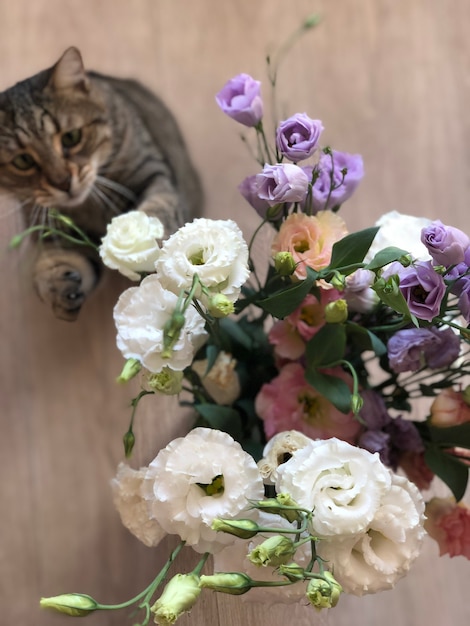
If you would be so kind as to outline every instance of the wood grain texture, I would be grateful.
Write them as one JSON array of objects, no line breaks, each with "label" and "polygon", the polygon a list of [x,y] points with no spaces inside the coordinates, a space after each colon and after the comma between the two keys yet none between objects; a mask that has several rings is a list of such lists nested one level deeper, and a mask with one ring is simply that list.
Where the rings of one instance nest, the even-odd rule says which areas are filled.
[{"label": "wood grain texture", "polygon": [[[67,46],[78,45],[89,67],[108,73],[139,78],[162,95],[178,116],[206,187],[208,217],[235,217],[248,235],[258,221],[235,189],[243,177],[257,169],[237,137],[240,128],[218,111],[213,97],[228,78],[242,71],[265,79],[264,57],[314,9],[323,15],[323,25],[299,41],[283,64],[279,76],[279,114],[304,111],[325,122],[324,140],[341,149],[364,155],[367,178],[342,213],[352,229],[369,225],[381,214],[392,209],[442,219],[469,231],[468,208],[470,197],[470,77],[469,4],[467,0],[319,0],[315,3],[305,0],[239,0],[232,2],[169,0],[14,0],[0,0],[0,90],[53,63]],[[0,623],[43,626],[68,623],[67,618],[39,611],[38,597],[69,591],[84,591],[107,603],[135,595],[151,579],[171,542],[149,551],[123,529],[112,505],[109,483],[122,456],[120,439],[127,426],[132,389],[117,387],[114,380],[123,362],[115,346],[112,306],[127,282],[109,275],[75,324],[57,322],[35,297],[30,286],[27,250],[6,252],[8,239],[21,228],[18,211],[2,200],[0,229],[3,283],[0,312],[2,355],[0,364],[1,416]],[[470,623],[470,611],[466,596],[470,567],[464,559],[437,558],[436,546],[429,542],[412,572],[394,591],[360,599],[346,596],[328,617],[329,625],[438,626],[445,623],[461,626]],[[312,611],[305,607],[263,607],[205,593],[190,616],[181,619],[181,625],[312,624]],[[138,416],[136,465],[147,463],[161,446],[185,431],[191,419],[170,399],[145,399]],[[86,624],[100,626],[133,623],[124,612],[89,616]],[[181,567],[189,565],[190,556],[178,560]]]}]

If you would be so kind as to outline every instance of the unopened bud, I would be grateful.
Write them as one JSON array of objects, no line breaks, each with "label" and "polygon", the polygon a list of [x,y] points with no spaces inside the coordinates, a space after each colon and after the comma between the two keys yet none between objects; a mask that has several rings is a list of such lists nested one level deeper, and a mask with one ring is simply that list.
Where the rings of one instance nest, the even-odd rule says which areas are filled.
[{"label": "unopened bud", "polygon": [[175,311],[169,320],[165,323],[163,331],[163,343],[162,358],[170,358],[172,354],[173,348],[180,336],[182,328],[184,327],[185,321],[184,314]]},{"label": "unopened bud", "polygon": [[305,576],[305,571],[301,566],[294,562],[286,564],[281,564],[278,569],[279,573],[286,577],[290,582],[296,582],[300,580],[304,580]]},{"label": "unopened bud", "polygon": [[248,575],[237,572],[231,573],[218,573],[209,576],[201,575],[199,584],[201,588],[207,588],[219,592],[235,595],[241,595],[249,591],[252,587],[253,580]]},{"label": "unopened bud", "polygon": [[199,584],[199,577],[195,574],[177,574],[166,585],[161,596],[151,608],[151,612],[154,613],[154,620],[156,624],[163,625],[173,624],[184,612],[188,611],[192,608],[201,592]]},{"label": "unopened bud", "polygon": [[131,431],[127,431],[123,437],[124,450],[126,458],[130,458],[135,444],[135,437],[133,432]]},{"label": "unopened bud", "polygon": [[158,373],[150,374],[147,379],[147,385],[153,390],[168,395],[174,395],[179,394],[182,390],[182,386],[184,375],[182,371],[176,371],[166,366]]},{"label": "unopened bud", "polygon": [[66,614],[70,616],[85,616],[95,611],[99,606],[97,602],[87,595],[71,593],[72,594],[63,594],[58,596],[46,598],[41,598],[40,605],[42,608],[51,609],[57,612]]},{"label": "unopened bud", "polygon": [[221,318],[226,317],[234,312],[235,308],[233,303],[223,294],[218,293],[214,295],[209,301],[208,307],[208,311],[213,317],[217,318]]},{"label": "unopened bud", "polygon": [[271,206],[267,209],[265,217],[269,220],[276,220],[279,216],[279,214],[283,206],[283,203],[279,203],[272,206]]},{"label": "unopened bud", "polygon": [[289,276],[293,274],[296,268],[296,263],[291,253],[285,251],[281,251],[276,254],[274,258],[274,264],[276,272],[282,276]]},{"label": "unopened bud", "polygon": [[410,255],[402,255],[398,260],[398,261],[403,267],[407,267],[411,265],[412,261],[412,259]]},{"label": "unopened bud", "polygon": [[325,307],[324,312],[324,316],[327,323],[343,323],[347,320],[348,314],[348,306],[346,300],[342,299],[339,299],[329,303]]},{"label": "unopened bud", "polygon": [[20,246],[25,236],[25,232],[20,234],[14,235],[11,239],[9,243],[9,247],[10,249],[14,249]]},{"label": "unopened bud", "polygon": [[254,521],[249,519],[231,520],[215,518],[212,522],[211,528],[218,532],[223,532],[234,535],[237,537],[244,539],[248,539],[254,537],[258,532],[258,525]]},{"label": "unopened bud", "polygon": [[334,288],[340,291],[344,291],[346,284],[346,276],[343,275],[338,272],[337,271],[329,282]]},{"label": "unopened bud", "polygon": [[288,537],[280,535],[275,535],[267,539],[256,547],[248,554],[248,558],[254,565],[261,566],[271,566],[276,567],[289,561],[292,557],[296,550],[293,540]]},{"label": "unopened bud", "polygon": [[352,394],[351,399],[351,409],[354,415],[358,414],[362,408],[364,403],[363,398],[358,394]]},{"label": "unopened bud", "polygon": [[280,493],[274,498],[266,498],[260,501],[256,501],[251,503],[253,507],[264,511],[268,513],[281,516],[290,522],[300,521],[302,517],[296,508],[300,508],[300,506],[288,493]]},{"label": "unopened bud", "polygon": [[119,383],[123,383],[127,382],[136,376],[140,371],[142,367],[140,361],[134,358],[128,358],[120,374],[116,380]]},{"label": "unopened bud", "polygon": [[329,608],[336,606],[342,591],[342,588],[331,573],[328,571],[323,574],[323,577],[319,577],[311,579],[308,584],[306,594],[311,604],[318,609]]}]

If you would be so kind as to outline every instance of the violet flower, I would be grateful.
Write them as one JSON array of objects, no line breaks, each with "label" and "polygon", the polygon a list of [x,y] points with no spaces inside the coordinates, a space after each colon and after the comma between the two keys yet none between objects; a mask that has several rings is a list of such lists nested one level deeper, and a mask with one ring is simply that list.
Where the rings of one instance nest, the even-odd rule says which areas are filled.
[{"label": "violet flower", "polygon": [[400,270],[399,276],[400,280],[400,289],[408,305],[410,312],[418,318],[427,321],[431,321],[439,314],[441,303],[446,291],[446,286],[442,276],[435,271],[430,261],[420,262]]},{"label": "violet flower", "polygon": [[352,195],[362,179],[364,174],[363,163],[362,157],[358,154],[351,154],[332,150],[330,155],[323,153],[316,168],[318,176],[312,188],[312,207],[315,212],[323,210],[331,209],[342,204]]},{"label": "violet flower", "polygon": [[470,324],[470,279],[466,279],[463,287],[459,297],[458,303],[458,307],[467,324]]},{"label": "violet flower", "polygon": [[258,196],[258,186],[256,181],[257,175],[253,175],[245,178],[238,187],[238,189],[247,202],[253,207],[260,216],[264,219],[266,216],[267,211],[270,207],[270,203]]},{"label": "violet flower", "polygon": [[258,187],[258,197],[267,201],[272,206],[279,203],[288,202],[299,202],[305,199],[308,189],[309,180],[305,172],[299,166],[292,164],[278,164],[272,165],[266,164],[262,172],[256,176],[256,183]]},{"label": "violet flower", "polygon": [[361,392],[363,403],[363,405],[360,411],[360,416],[368,429],[375,430],[380,429],[390,422],[392,419],[388,412],[382,395],[373,390],[365,390]]},{"label": "violet flower", "polygon": [[444,225],[440,220],[436,220],[422,230],[421,235],[421,240],[428,250],[435,263],[446,267],[458,264],[464,261],[465,251],[470,247],[470,239],[465,233],[458,229],[453,227]]},{"label": "violet flower", "polygon": [[432,369],[436,369],[450,365],[458,357],[460,350],[460,340],[458,335],[449,328],[442,330],[434,328],[411,328],[397,331],[389,340],[387,345],[390,367],[397,373],[409,371],[416,371],[422,367],[426,366]]},{"label": "violet flower", "polygon": [[281,122],[278,127],[276,133],[276,144],[279,151],[287,158],[295,163],[308,158],[313,155],[317,147],[320,136],[324,128],[320,120],[314,120],[310,118],[304,113],[298,113],[293,116]]},{"label": "violet flower", "polygon": [[250,75],[242,73],[229,80],[219,92],[216,96],[217,103],[224,113],[236,121],[248,127],[254,127],[259,123],[263,115],[263,103],[260,94],[260,82],[253,79]]}]

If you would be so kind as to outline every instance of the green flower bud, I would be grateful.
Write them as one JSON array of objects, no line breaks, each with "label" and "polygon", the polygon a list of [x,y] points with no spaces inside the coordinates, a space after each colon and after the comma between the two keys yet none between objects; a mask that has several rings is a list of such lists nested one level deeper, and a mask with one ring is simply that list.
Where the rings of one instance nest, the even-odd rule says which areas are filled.
[{"label": "green flower bud", "polygon": [[346,300],[342,299],[337,300],[329,303],[325,306],[324,313],[325,319],[327,323],[343,323],[347,320],[348,314],[348,306]]},{"label": "green flower bud", "polygon": [[258,525],[253,520],[247,519],[241,519],[235,520],[215,518],[212,523],[211,528],[218,532],[224,532],[243,539],[248,539],[254,537],[258,532]]},{"label": "green flower bud", "polygon": [[66,614],[70,616],[85,616],[95,611],[99,606],[97,602],[87,595],[71,593],[72,594],[63,594],[58,596],[46,598],[41,598],[40,605],[42,608],[51,609],[57,612]]},{"label": "green flower bud", "polygon": [[141,364],[137,359],[133,358],[128,358],[122,370],[120,375],[117,377],[116,381],[119,383],[123,383],[127,382],[136,376],[140,372],[141,368]]},{"label": "green flower bud", "polygon": [[402,255],[398,260],[398,262],[404,267],[408,267],[410,264],[411,266],[412,260],[411,255]]},{"label": "green flower bud", "polygon": [[168,395],[174,395],[179,394],[182,390],[182,386],[184,375],[182,371],[176,371],[166,366],[159,373],[149,374],[147,380],[148,386],[153,390]]},{"label": "green flower bud", "polygon": [[14,235],[11,239],[9,243],[9,247],[10,249],[14,249],[20,246],[27,233],[19,233],[21,234]]},{"label": "green flower bud", "polygon": [[332,286],[336,289],[340,291],[344,291],[346,284],[346,276],[343,275],[338,272],[336,272],[331,280],[329,281]]},{"label": "green flower bud", "polygon": [[354,415],[358,414],[362,408],[364,403],[363,398],[358,394],[352,394],[351,399],[351,409]]},{"label": "green flower bud", "polygon": [[170,358],[174,347],[178,340],[185,323],[185,319],[184,315],[178,311],[174,311],[170,319],[165,323],[163,331],[163,345],[162,358]]},{"label": "green flower bud", "polygon": [[281,251],[275,255],[274,259],[275,271],[282,276],[289,276],[293,274],[296,268],[296,263],[291,253],[285,251]]},{"label": "green flower bud", "polygon": [[342,588],[331,573],[328,571],[323,574],[323,577],[319,577],[311,579],[308,584],[306,594],[311,604],[318,609],[329,608],[336,606],[342,591]]},{"label": "green flower bud", "polygon": [[125,456],[126,458],[130,458],[135,444],[135,436],[133,432],[129,430],[130,431],[127,431],[123,437],[123,441]]},{"label": "green flower bud", "polygon": [[261,566],[271,566],[275,567],[288,562],[296,551],[293,540],[289,537],[278,535],[273,535],[257,546],[248,554],[248,558],[254,565]]},{"label": "green flower bud", "polygon": [[221,318],[226,317],[234,312],[235,309],[233,304],[224,294],[216,294],[210,299],[208,307],[208,311],[213,317],[217,318]]},{"label": "green flower bud", "polygon": [[291,522],[301,521],[302,517],[298,511],[293,509],[286,509],[282,507],[296,507],[300,508],[300,506],[288,493],[281,493],[275,498],[267,498],[263,500],[251,503],[253,507],[275,515],[278,515]]},{"label": "green flower bud", "polygon": [[278,569],[279,573],[286,577],[289,581],[294,582],[305,579],[305,571],[301,566],[294,562],[286,564],[281,564]]},{"label": "green flower bud", "polygon": [[241,595],[249,591],[252,586],[252,579],[245,574],[237,572],[231,573],[217,573],[210,576],[202,575],[200,578],[200,587],[211,589],[218,592],[234,595]]},{"label": "green flower bud", "polygon": [[154,616],[155,623],[164,626],[175,623],[178,618],[185,612],[189,611],[195,603],[201,591],[199,584],[199,577],[195,574],[177,574],[166,585],[161,596],[150,609]]},{"label": "green flower bud", "polygon": [[266,219],[269,220],[274,220],[278,218],[281,210],[283,206],[283,203],[279,203],[269,207],[266,212]]}]

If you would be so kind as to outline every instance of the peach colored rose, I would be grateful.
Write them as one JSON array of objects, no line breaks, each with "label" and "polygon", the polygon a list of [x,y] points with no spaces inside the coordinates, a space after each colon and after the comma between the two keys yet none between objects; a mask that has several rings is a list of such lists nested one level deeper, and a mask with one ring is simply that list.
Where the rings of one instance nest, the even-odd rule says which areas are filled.
[{"label": "peach colored rose", "polygon": [[447,427],[462,424],[466,422],[470,422],[470,406],[465,403],[461,392],[449,388],[445,388],[440,392],[431,405],[431,414],[430,421],[431,425],[441,427]]},{"label": "peach colored rose", "polygon": [[440,555],[449,554],[450,557],[459,556],[464,556],[470,560],[470,509],[463,503],[456,503],[453,498],[433,498],[426,506],[425,514],[427,518],[425,522],[425,528],[428,533],[439,545]]},{"label": "peach colored rose", "polygon": [[[264,429],[268,439],[280,432],[294,429],[313,439],[319,438],[324,439],[335,437],[354,443],[361,426],[352,413],[344,414],[334,407],[325,397],[321,395],[305,380],[304,369],[299,363],[289,363],[281,369],[280,374],[268,383],[264,384],[256,397],[255,406],[256,412],[264,422]],[[340,367],[322,371],[342,379],[351,385],[351,378]]]},{"label": "peach colored rose", "polygon": [[337,214],[330,211],[321,211],[312,217],[302,213],[294,213],[288,216],[282,225],[272,244],[272,255],[282,251],[290,252],[298,265],[294,274],[299,280],[306,277],[306,266],[319,270],[327,267],[330,261],[333,244],[343,238],[347,233],[346,223]]}]

